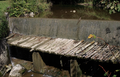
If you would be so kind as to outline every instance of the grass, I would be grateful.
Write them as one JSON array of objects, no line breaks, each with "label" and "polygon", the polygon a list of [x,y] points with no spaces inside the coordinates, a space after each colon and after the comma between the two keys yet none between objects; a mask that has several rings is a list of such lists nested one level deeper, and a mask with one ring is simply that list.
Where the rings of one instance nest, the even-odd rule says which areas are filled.
[{"label": "grass", "polygon": [[0,1],[0,15],[1,17],[4,13],[4,11],[9,5],[9,1]]}]

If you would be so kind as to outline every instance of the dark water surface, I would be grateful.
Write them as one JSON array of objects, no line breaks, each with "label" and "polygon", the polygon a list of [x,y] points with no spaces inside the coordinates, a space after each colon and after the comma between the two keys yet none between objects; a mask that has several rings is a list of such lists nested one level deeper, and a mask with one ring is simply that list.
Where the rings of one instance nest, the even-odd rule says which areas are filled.
[{"label": "dark water surface", "polygon": [[109,13],[107,10],[103,10],[102,8],[94,7],[90,5],[90,6],[75,5],[53,5],[51,8],[51,10],[53,14],[47,17],[52,18],[63,18],[67,19],[65,18],[70,19],[79,19],[81,17],[83,19],[90,19],[97,20],[95,19],[100,20],[120,20],[120,13],[110,14]]}]

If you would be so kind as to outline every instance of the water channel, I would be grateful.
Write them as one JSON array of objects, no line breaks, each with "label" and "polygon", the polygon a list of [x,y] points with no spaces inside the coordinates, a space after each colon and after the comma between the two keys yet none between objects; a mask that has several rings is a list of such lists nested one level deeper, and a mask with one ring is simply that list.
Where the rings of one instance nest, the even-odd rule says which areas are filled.
[{"label": "water channel", "polygon": [[99,20],[118,20],[119,22],[120,18],[120,13],[108,14],[110,13],[106,10],[102,8],[98,7],[94,7],[91,5],[87,6],[79,5],[53,5],[51,8],[52,14],[47,17],[50,18],[60,18],[65,19],[63,18],[68,19],[79,19],[81,17],[83,19],[97,20],[95,19]]},{"label": "water channel", "polygon": [[[86,19],[97,20],[95,19],[100,20],[115,20],[120,21],[120,13],[111,14],[111,15],[107,12],[109,11],[104,10],[101,8],[100,8],[89,6],[73,5],[75,6],[71,5],[53,5],[51,8],[51,13],[52,11],[51,15],[46,16],[49,18],[53,18],[68,19],[79,19],[81,17],[82,19]],[[54,76],[55,73],[52,72],[52,76],[51,74],[49,75],[45,74],[41,74],[33,72],[30,70],[29,70],[22,76],[25,77],[62,77],[62,75],[60,76]],[[95,67],[90,66],[88,70],[89,71],[95,68],[98,68],[98,69],[95,70],[91,73],[95,74],[93,73],[97,72],[97,70],[103,71],[102,73],[104,73],[104,72],[100,67],[99,69],[98,66],[94,64],[93,66]],[[21,58],[20,59],[14,58],[12,58],[13,63],[17,63],[21,61],[22,63]],[[64,76],[66,77],[69,77],[68,73],[69,75],[69,72],[68,71],[64,71],[63,73],[67,73],[68,74]],[[83,66],[85,66],[87,62],[89,63],[88,61],[84,61],[86,62],[83,62]],[[57,70],[57,73],[62,71],[58,69],[57,69],[53,67],[51,67]],[[7,74],[3,77],[8,77],[8,74]],[[22,59],[26,58],[25,59],[29,57],[31,56],[29,56],[27,57],[22,58]],[[83,71],[88,69],[86,68],[84,68]],[[90,74],[88,72],[84,72],[84,74],[86,73]],[[16,57],[14,54],[12,57]],[[31,60],[31,58],[28,59]],[[108,66],[106,65],[105,65],[106,67]],[[20,53],[19,55],[21,55]],[[25,62],[24,60],[23,62]]]}]

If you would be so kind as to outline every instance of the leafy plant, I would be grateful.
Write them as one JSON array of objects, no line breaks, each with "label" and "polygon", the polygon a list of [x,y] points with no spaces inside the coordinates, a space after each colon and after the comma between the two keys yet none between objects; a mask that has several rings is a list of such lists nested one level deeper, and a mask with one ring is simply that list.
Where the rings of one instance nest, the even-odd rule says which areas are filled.
[{"label": "leafy plant", "polygon": [[7,36],[9,31],[8,24],[7,20],[6,20],[5,16],[2,16],[0,20],[1,20],[0,25],[0,39],[6,37]]},{"label": "leafy plant", "polygon": [[119,5],[119,1],[112,1],[114,2],[110,2],[106,3],[105,9],[108,9],[109,10],[109,14],[116,13],[116,12],[120,12],[120,7],[117,5]]},{"label": "leafy plant", "polygon": [[93,0],[93,4],[94,6],[99,5],[104,5],[104,9],[107,9],[109,12],[109,14],[116,13],[116,12],[120,12],[120,5],[118,0]]},{"label": "leafy plant", "polygon": [[6,11],[8,11],[10,15],[10,17],[20,17],[25,15],[26,14],[30,14],[28,13],[33,12],[35,14],[39,14],[43,12],[48,10],[50,7],[50,2],[49,4],[45,1],[47,0],[11,0],[11,4],[12,2],[10,9]]}]

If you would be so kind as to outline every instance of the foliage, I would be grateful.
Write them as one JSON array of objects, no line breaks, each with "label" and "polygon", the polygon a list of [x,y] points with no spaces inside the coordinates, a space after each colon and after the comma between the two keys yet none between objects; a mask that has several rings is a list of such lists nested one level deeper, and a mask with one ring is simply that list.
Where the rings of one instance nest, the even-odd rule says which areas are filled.
[{"label": "foliage", "polygon": [[116,12],[120,12],[120,5],[118,0],[93,0],[93,4],[94,6],[98,4],[99,5],[104,5],[104,9],[108,9],[109,10],[109,14],[116,13]]},{"label": "foliage", "polygon": [[97,37],[93,34],[91,34],[87,37],[90,38],[95,38]]},{"label": "foliage", "polygon": [[0,77],[2,77],[2,73],[0,71]]},{"label": "foliage", "polygon": [[0,16],[3,15],[5,9],[9,6],[9,2],[7,1],[0,1]]},{"label": "foliage", "polygon": [[7,36],[9,31],[8,24],[7,20],[6,20],[5,16],[0,17],[3,19],[0,19],[1,20],[0,25],[0,38],[3,38]]},{"label": "foliage", "polygon": [[0,1],[0,39],[6,37],[8,34],[9,29],[8,28],[8,23],[5,16],[4,15],[4,11],[9,5],[8,1]]},{"label": "foliage", "polygon": [[108,9],[109,10],[109,14],[116,13],[116,12],[120,12],[120,7],[117,5],[119,5],[119,1],[115,1],[109,2],[104,1],[103,3],[105,3],[105,9]]},{"label": "foliage", "polygon": [[49,2],[49,4],[45,1],[47,0],[11,0],[10,3],[11,1],[11,6],[9,10],[8,11],[11,17],[17,17],[24,16],[24,14],[30,14],[28,13],[32,12],[36,14],[38,14],[45,11],[49,10],[50,4]]},{"label": "foliage", "polygon": [[94,6],[102,0],[93,0],[93,6]]}]

